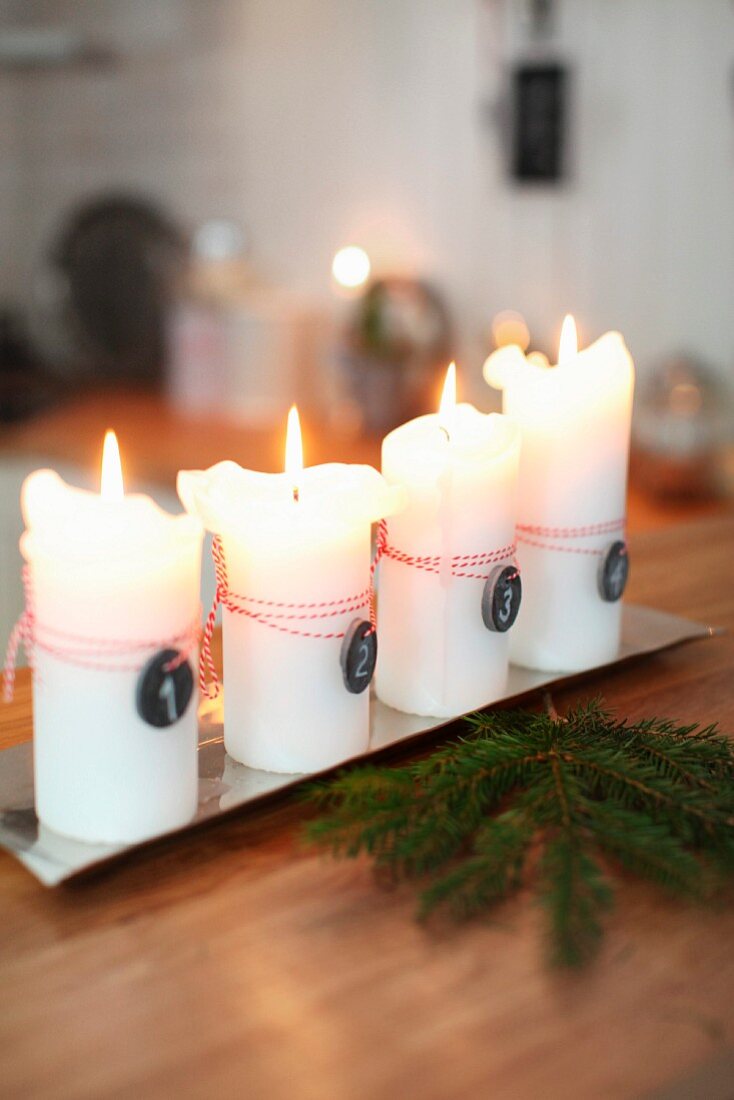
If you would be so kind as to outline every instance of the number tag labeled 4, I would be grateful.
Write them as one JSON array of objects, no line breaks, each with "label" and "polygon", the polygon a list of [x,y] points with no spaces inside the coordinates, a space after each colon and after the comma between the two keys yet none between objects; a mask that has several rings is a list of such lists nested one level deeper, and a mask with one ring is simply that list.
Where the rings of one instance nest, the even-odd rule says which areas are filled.
[{"label": "number tag labeled 4", "polygon": [[600,564],[597,581],[600,596],[606,602],[616,602],[622,597],[627,583],[629,572],[629,556],[626,543],[620,539],[610,544],[603,553]]}]

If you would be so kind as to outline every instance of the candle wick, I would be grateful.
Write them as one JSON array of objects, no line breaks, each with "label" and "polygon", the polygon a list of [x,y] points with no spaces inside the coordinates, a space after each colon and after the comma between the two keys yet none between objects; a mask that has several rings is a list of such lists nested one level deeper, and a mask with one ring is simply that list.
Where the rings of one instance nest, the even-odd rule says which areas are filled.
[{"label": "candle wick", "polygon": [[445,436],[447,442],[450,443],[451,441],[450,435],[448,430],[444,425],[439,425],[440,430]]},{"label": "candle wick", "polygon": [[300,498],[300,492],[298,486],[293,486],[292,494],[294,502],[298,503]]}]

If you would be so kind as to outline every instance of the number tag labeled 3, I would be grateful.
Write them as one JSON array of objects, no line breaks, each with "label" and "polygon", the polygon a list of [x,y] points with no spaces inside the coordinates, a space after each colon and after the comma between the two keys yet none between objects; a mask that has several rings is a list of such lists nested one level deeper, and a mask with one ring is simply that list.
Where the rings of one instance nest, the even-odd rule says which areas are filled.
[{"label": "number tag labeled 3", "polygon": [[522,592],[522,585],[518,569],[513,566],[497,566],[492,572],[487,580],[483,591],[481,609],[484,625],[490,631],[503,633],[510,629],[517,617],[520,607]]},{"label": "number tag labeled 3", "polygon": [[344,681],[347,691],[353,694],[360,694],[368,687],[373,677],[377,658],[377,634],[369,621],[357,619],[353,621],[346,633],[342,645],[340,658]]},{"label": "number tag labeled 3", "polygon": [[188,708],[194,689],[194,678],[192,669],[188,660],[180,661],[181,654],[176,649],[165,649],[153,655],[141,671],[138,679],[136,697],[136,708],[139,716],[148,724],[157,728],[162,728],[172,725],[181,718]]}]

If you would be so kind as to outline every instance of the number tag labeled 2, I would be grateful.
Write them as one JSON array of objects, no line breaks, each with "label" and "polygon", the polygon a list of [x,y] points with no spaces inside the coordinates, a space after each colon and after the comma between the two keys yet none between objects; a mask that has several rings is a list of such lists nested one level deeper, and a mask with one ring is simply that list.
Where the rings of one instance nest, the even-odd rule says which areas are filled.
[{"label": "number tag labeled 2", "polygon": [[346,633],[342,645],[340,658],[344,681],[347,691],[353,694],[360,694],[368,687],[373,677],[377,658],[377,635],[369,621],[357,619],[353,621]]},{"label": "number tag labeled 2", "polygon": [[180,660],[181,655],[176,649],[166,649],[154,654],[141,671],[138,679],[136,697],[136,708],[139,715],[146,723],[157,728],[162,728],[172,725],[181,718],[188,708],[194,690],[194,678],[191,666],[188,660]]}]

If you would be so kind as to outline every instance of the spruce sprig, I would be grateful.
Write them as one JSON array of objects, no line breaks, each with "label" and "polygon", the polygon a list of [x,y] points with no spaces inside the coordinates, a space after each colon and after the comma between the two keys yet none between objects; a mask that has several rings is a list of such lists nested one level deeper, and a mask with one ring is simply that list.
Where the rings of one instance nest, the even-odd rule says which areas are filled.
[{"label": "spruce sprig", "polygon": [[522,711],[480,712],[468,718],[467,735],[418,762],[401,767],[361,767],[343,771],[333,780],[311,785],[306,796],[321,813],[306,826],[307,839],[339,856],[370,855],[381,875],[420,882],[419,916],[424,919],[440,908],[460,920],[481,914],[531,878],[548,917],[550,954],[553,962],[572,967],[588,960],[601,940],[603,913],[613,902],[610,874],[616,866],[651,881],[673,895],[698,900],[710,897],[734,872],[734,746],[713,727],[682,726],[660,718],[633,723],[619,721],[597,701],[591,701],[560,719],[551,705],[545,714]]}]

